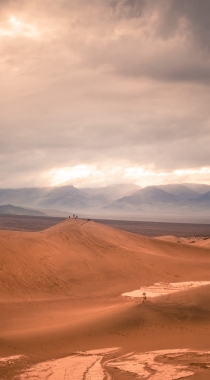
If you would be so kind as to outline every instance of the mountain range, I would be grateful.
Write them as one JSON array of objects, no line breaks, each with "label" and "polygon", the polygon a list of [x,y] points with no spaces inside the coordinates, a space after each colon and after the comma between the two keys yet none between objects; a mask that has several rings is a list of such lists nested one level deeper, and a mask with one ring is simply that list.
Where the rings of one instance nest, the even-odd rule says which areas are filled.
[{"label": "mountain range", "polygon": [[73,186],[48,187],[42,188],[31,188],[9,189],[0,189],[0,205],[10,204],[21,207],[31,207],[43,211],[48,210],[49,212],[59,210],[63,212],[84,212],[91,210],[97,211],[110,204],[114,201],[124,196],[129,196],[141,188],[134,184],[126,185],[116,185],[99,188],[89,188],[79,189]]},{"label": "mountain range", "polygon": [[27,208],[32,208],[42,212],[48,215],[63,216],[69,213],[76,213],[83,216],[110,218],[146,220],[171,221],[192,221],[210,222],[210,185],[202,184],[173,184],[154,186],[149,186],[142,188],[134,184],[116,185],[98,188],[77,188],[73,186],[69,186],[38,188],[6,189],[0,189],[0,205],[12,205]]},{"label": "mountain range", "polygon": [[37,210],[29,209],[21,207],[15,206],[9,204],[7,205],[1,205],[0,208],[0,214],[18,215],[23,215],[40,216],[47,216],[45,213]]}]

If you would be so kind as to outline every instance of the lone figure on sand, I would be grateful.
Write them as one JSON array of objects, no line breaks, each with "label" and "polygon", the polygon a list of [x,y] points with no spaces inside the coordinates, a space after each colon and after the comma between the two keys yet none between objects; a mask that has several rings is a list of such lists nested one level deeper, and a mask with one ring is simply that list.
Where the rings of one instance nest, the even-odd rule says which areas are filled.
[{"label": "lone figure on sand", "polygon": [[147,297],[145,292],[141,295],[143,295],[143,299],[142,303],[146,303],[147,301]]}]

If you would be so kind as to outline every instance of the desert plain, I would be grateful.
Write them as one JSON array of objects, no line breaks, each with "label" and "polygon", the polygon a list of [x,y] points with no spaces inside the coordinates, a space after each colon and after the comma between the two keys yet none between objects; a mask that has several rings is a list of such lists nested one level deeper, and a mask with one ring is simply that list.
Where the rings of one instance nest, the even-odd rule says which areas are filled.
[{"label": "desert plain", "polygon": [[0,232],[0,380],[48,379],[53,380],[126,380],[135,379],[158,380],[188,379],[205,380],[210,379],[210,239],[200,239],[172,236],[148,237],[121,230],[97,222],[70,218],[44,230],[35,232],[4,230]]}]

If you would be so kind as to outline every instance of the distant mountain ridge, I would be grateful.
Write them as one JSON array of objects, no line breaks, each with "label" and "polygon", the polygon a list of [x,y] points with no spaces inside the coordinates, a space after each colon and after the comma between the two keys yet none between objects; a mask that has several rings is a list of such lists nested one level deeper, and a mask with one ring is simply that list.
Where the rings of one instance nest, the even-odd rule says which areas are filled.
[{"label": "distant mountain ridge", "polygon": [[96,210],[101,209],[103,206],[108,205],[113,201],[125,195],[130,194],[141,188],[134,184],[126,185],[117,185],[100,188],[93,188],[79,189],[73,186],[50,187],[42,188],[33,188],[11,189],[0,189],[0,204],[4,205],[6,204],[10,204],[21,207],[31,207],[43,210],[52,209],[61,210],[66,212],[70,210],[73,212],[83,212],[91,209]]},{"label": "distant mountain ridge", "polygon": [[183,215],[183,217],[190,216],[195,219],[202,216],[209,217],[209,221],[210,223],[210,186],[205,188],[209,190],[205,194],[200,194],[185,185],[179,185],[148,186],[142,189],[129,196],[122,197],[108,206],[104,206],[106,210],[113,210],[122,214],[130,212],[134,215],[138,214],[143,216],[152,214],[156,217],[160,217],[167,214],[172,216],[177,215]]},{"label": "distant mountain ridge", "polygon": [[4,205],[0,206],[0,214],[5,214],[18,215],[22,215],[39,216],[47,216],[45,213],[37,210],[26,209],[26,208],[15,206],[8,204],[9,205]]},{"label": "distant mountain ridge", "polygon": [[97,188],[83,188],[81,189],[84,194],[92,197],[93,196],[103,197],[110,202],[110,201],[118,199],[124,196],[128,196],[133,194],[134,192],[139,190],[141,187],[137,185],[133,184],[124,184],[122,185],[114,185],[105,187]]},{"label": "distant mountain ridge", "polygon": [[53,209],[57,213],[61,212],[68,213],[76,213],[82,215],[88,215],[92,217],[109,218],[135,218],[139,220],[148,220],[147,216],[152,220],[160,220],[166,218],[175,218],[179,217],[179,220],[186,218],[191,221],[203,218],[210,222],[210,185],[203,184],[173,184],[154,186],[149,186],[142,188],[134,184],[118,185],[96,188],[77,188],[73,186],[68,186],[41,188],[5,189],[0,189],[0,205],[11,204],[13,206],[39,210],[47,214],[47,210],[49,210],[49,214],[53,216]]},{"label": "distant mountain ridge", "polygon": [[203,194],[209,191],[210,191],[210,185],[205,184],[201,184],[187,183],[182,184],[193,190],[199,193],[199,194]]},{"label": "distant mountain ridge", "polygon": [[120,203],[124,201],[128,201],[129,203],[136,204],[136,202],[146,203],[149,202],[154,202],[152,203],[159,202],[164,202],[162,203],[171,202],[175,202],[179,199],[178,198],[177,196],[164,191],[161,189],[157,187],[153,186],[148,186],[148,187],[141,189],[133,194],[122,198],[117,201],[116,202]]},{"label": "distant mountain ridge", "polygon": [[[156,187],[169,193],[177,196],[183,199],[189,199],[197,197],[200,193],[197,191],[196,191],[184,184],[179,184],[181,185],[175,184],[171,184],[167,185],[161,185]],[[208,188],[207,190],[205,191],[208,191]],[[210,190],[210,187],[209,189]]]}]

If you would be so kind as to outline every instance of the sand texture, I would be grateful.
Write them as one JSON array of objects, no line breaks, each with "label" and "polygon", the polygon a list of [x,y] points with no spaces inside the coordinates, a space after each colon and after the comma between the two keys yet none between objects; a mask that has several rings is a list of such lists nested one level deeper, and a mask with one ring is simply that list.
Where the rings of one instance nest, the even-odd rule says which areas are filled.
[{"label": "sand texture", "polygon": [[[125,380],[134,379],[169,380],[182,378],[197,379],[210,379],[210,284],[210,247],[206,244],[193,243],[186,241],[181,244],[171,239],[161,239],[144,237],[90,221],[74,220],[69,219],[42,232],[0,231],[0,380],[48,379],[97,380]],[[140,299],[120,296],[125,293],[160,286],[171,290],[150,298],[149,302],[144,302]]]}]

